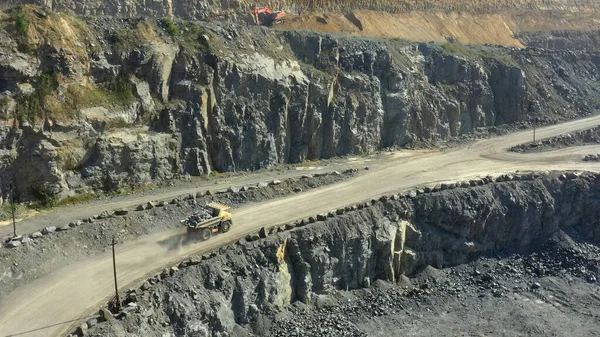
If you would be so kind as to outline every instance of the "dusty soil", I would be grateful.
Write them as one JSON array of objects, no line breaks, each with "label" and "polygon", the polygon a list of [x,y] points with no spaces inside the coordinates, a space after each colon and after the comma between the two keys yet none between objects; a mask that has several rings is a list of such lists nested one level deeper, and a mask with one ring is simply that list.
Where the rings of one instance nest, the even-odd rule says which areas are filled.
[{"label": "dusty soil", "polygon": [[282,29],[303,29],[333,33],[342,33],[360,36],[372,36],[390,38],[397,38],[415,42],[424,42],[431,41],[446,42],[448,37],[454,37],[463,44],[491,44],[522,48],[526,45],[518,39],[518,34],[543,31],[572,30],[596,30],[600,29],[599,15],[595,13],[578,13],[535,11],[520,12],[500,11],[494,13],[436,12],[415,11],[395,13],[365,10],[357,10],[346,14],[331,12],[307,13],[299,16],[294,13],[290,13],[283,24],[276,26]]},{"label": "dusty soil", "polygon": [[[138,281],[167,266],[176,264],[193,254],[203,254],[233,242],[265,226],[283,224],[322,212],[327,212],[340,206],[365,200],[414,187],[472,178],[478,175],[498,174],[520,170],[599,170],[594,164],[572,161],[573,156],[581,156],[581,149],[571,148],[554,152],[533,154],[506,153],[506,149],[524,142],[531,136],[529,131],[479,141],[464,148],[443,152],[417,153],[401,152],[389,155],[387,159],[376,165],[370,165],[370,170],[338,184],[247,207],[242,206],[236,214],[240,226],[234,226],[228,235],[217,236],[199,245],[189,245],[175,249],[164,246],[164,241],[180,234],[176,231],[147,235],[120,245],[117,257],[125,271],[120,277],[122,287],[136,286]],[[31,336],[54,336],[80,321],[83,312],[97,310],[98,303],[106,303],[106,298],[113,290],[112,267],[110,254],[103,253],[95,257],[84,259],[18,288],[7,295],[0,303],[0,325],[7,334],[22,333],[28,325],[32,329],[45,328],[31,333]],[[538,129],[539,137],[551,137],[562,133],[588,129],[598,124],[598,116]],[[7,268],[7,277],[11,278],[12,264],[3,263]],[[33,269],[50,262],[39,263],[29,267]],[[90,212],[90,206],[80,208],[82,212]],[[70,298],[65,299],[66,292]]]},{"label": "dusty soil", "polygon": [[[17,216],[17,234],[31,233],[47,226],[59,226],[110,210],[129,207],[134,207],[138,204],[156,200],[169,200],[177,196],[204,191],[208,189],[224,190],[231,186],[240,187],[274,179],[281,179],[298,178],[306,174],[332,172],[336,170],[342,171],[350,167],[363,167],[368,164],[370,158],[339,158],[327,160],[320,160],[316,162],[293,165],[289,164],[280,166],[270,169],[259,170],[252,172],[240,172],[224,173],[217,177],[173,180],[161,187],[143,189],[135,193],[115,196],[101,195],[95,200],[89,202],[51,209],[43,210],[34,210],[21,207],[21,212]],[[0,226],[0,239],[11,237],[13,232],[9,209],[0,209]]]},{"label": "dusty soil", "polygon": [[94,219],[74,225],[67,230],[48,234],[29,243],[12,249],[0,247],[0,260],[3,266],[8,268],[3,270],[4,276],[0,275],[0,299],[15,287],[24,285],[37,278],[61,267],[82,259],[93,257],[109,250],[114,235],[118,244],[152,233],[174,229],[181,227],[180,220],[184,219],[206,203],[216,201],[231,205],[234,216],[237,208],[246,203],[259,202],[282,197],[341,181],[355,174],[351,172],[338,175],[331,175],[302,179],[289,179],[276,186],[272,186],[236,193],[225,193],[184,201],[179,201],[160,207],[144,211],[130,211],[128,215]]},{"label": "dusty soil", "polygon": [[392,13],[373,11],[356,11],[351,14],[329,13],[308,14],[301,16],[290,16],[280,27],[284,29],[307,29],[316,31],[333,33],[337,32],[360,36],[372,36],[403,39],[415,42],[435,41],[446,42],[445,36],[455,36],[462,44],[480,44],[489,43],[506,46],[525,47],[522,43],[513,37],[514,33],[510,27],[516,25],[510,17],[498,14],[475,15],[467,13],[432,13],[426,12]]},{"label": "dusty soil", "polygon": [[260,319],[269,336],[481,336],[489,335],[516,336],[600,336],[600,289],[596,286],[600,264],[600,250],[597,246],[583,242],[575,242],[567,234],[561,233],[543,247],[530,254],[487,257],[468,264],[439,270],[432,267],[427,267],[410,280],[406,278],[397,286],[377,280],[371,288],[320,296],[311,306],[295,304],[280,312],[269,313]]}]

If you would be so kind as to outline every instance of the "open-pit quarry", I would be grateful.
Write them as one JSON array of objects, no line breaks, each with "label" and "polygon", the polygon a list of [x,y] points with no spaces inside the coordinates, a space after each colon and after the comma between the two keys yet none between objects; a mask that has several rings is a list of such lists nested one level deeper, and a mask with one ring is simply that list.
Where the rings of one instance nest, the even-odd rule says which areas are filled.
[{"label": "open-pit quarry", "polygon": [[[0,337],[363,336],[600,336],[600,49],[600,6],[594,1],[549,0],[463,1],[320,1],[286,0],[261,4],[205,0],[113,1],[15,0],[0,5]],[[212,201],[231,206],[233,227],[204,241],[189,235],[181,221]],[[252,13],[254,4],[286,11],[285,21],[272,26],[258,26]]]}]

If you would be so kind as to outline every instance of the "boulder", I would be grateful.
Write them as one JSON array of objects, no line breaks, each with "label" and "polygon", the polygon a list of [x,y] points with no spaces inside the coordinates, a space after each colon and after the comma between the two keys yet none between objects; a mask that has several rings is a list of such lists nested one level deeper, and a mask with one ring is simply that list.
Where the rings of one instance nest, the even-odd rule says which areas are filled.
[{"label": "boulder", "polygon": [[141,289],[142,291],[146,291],[146,290],[150,289],[151,285],[148,281],[146,281],[142,284]]},{"label": "boulder", "polygon": [[33,242],[33,241],[34,240],[29,237],[24,237],[21,239],[21,243],[24,244],[29,244]]},{"label": "boulder", "polygon": [[143,204],[141,204],[136,207],[136,211],[144,211],[146,208],[147,207]]},{"label": "boulder", "polygon": [[56,230],[59,231],[66,231],[70,229],[71,228],[68,224],[66,225],[61,226]]},{"label": "boulder", "polygon": [[15,241],[10,241],[5,245],[9,248],[15,248],[22,245],[21,241],[13,240]]},{"label": "boulder", "polygon": [[155,203],[151,201],[147,202],[147,203],[145,207],[147,209],[151,209],[155,208]]},{"label": "boulder", "polygon": [[121,216],[126,215],[128,214],[128,210],[126,209],[119,209],[114,212],[115,215]]},{"label": "boulder", "polygon": [[230,186],[227,191],[231,193],[232,193],[236,194],[240,192],[240,189],[234,186]]},{"label": "boulder", "polygon": [[327,218],[327,214],[318,214],[317,217],[317,221],[325,221]]},{"label": "boulder", "polygon": [[106,210],[104,211],[99,215],[98,216],[97,218],[100,219],[106,219],[112,217],[112,215]]},{"label": "boulder", "polygon": [[268,185],[268,183],[264,182],[259,182],[257,185],[258,188],[266,188]]},{"label": "boulder", "polygon": [[245,239],[246,239],[247,243],[248,242],[256,241],[260,239],[260,237],[258,233],[254,233],[252,234],[248,234]]},{"label": "boulder", "polygon": [[259,231],[259,237],[262,238],[266,238],[268,234],[267,233],[266,227],[262,227]]},{"label": "boulder", "polygon": [[81,336],[86,336],[88,333],[88,324],[86,323],[82,323],[76,330],[76,335]]},{"label": "boulder", "polygon": [[109,310],[105,308],[101,308],[99,312],[99,314],[102,320],[105,321],[109,321],[114,319],[113,315],[112,314]]},{"label": "boulder", "polygon": [[90,328],[95,326],[98,322],[98,321],[97,317],[93,317],[89,319],[86,322],[88,327]]},{"label": "boulder", "polygon": [[57,228],[54,226],[49,226],[45,227],[42,231],[42,234],[47,235],[56,231]]},{"label": "boulder", "polygon": [[40,238],[44,235],[41,232],[37,231],[31,234],[31,238],[35,239]]}]

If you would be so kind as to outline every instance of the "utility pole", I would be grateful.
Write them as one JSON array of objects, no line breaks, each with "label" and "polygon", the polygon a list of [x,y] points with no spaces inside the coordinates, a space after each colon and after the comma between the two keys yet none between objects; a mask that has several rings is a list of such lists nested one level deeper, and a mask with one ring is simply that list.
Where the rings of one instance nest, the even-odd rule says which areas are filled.
[{"label": "utility pole", "polygon": [[534,118],[533,121],[533,143],[535,143],[535,126],[537,123],[537,118]]},{"label": "utility pole", "polygon": [[10,204],[12,216],[13,230],[13,237],[17,238],[16,226],[15,215],[16,211],[16,207],[14,201],[14,186],[11,185],[10,192]]},{"label": "utility pole", "polygon": [[117,279],[116,263],[115,252],[115,237],[113,236],[112,242],[112,246],[113,266],[114,277],[115,291],[116,298],[115,307],[118,312],[119,311],[121,306],[121,303],[119,297]]}]

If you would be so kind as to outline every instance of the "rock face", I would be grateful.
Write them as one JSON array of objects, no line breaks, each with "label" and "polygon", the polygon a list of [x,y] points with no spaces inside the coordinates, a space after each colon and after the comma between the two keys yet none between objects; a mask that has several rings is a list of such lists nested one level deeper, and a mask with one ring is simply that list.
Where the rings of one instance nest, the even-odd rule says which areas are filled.
[{"label": "rock face", "polygon": [[[211,35],[208,41],[186,32],[172,38],[162,29],[163,22],[146,19],[118,20],[103,17],[90,20],[84,30],[74,23],[72,29],[81,33],[72,37],[72,44],[59,49],[40,48],[33,56],[18,56],[20,70],[7,73],[4,84],[9,102],[17,102],[23,95],[19,88],[26,83],[34,93],[47,74],[47,58],[69,60],[53,64],[52,70],[70,80],[59,84],[51,95],[59,102],[70,95],[78,82],[92,88],[109,88],[116,96],[124,89],[113,89],[116,82],[130,88],[132,97],[127,101],[89,99],[91,94],[69,99],[73,110],[68,118],[47,114],[44,119],[21,120],[14,129],[10,122],[0,122],[0,158],[16,157],[14,161],[2,160],[2,180],[9,180],[12,170],[18,175],[17,189],[22,200],[97,189],[112,190],[183,176],[208,174],[212,171],[254,170],[279,164],[369,152],[388,147],[410,147],[422,143],[436,144],[486,128],[527,123],[534,117],[546,122],[592,113],[600,103],[596,56],[587,52],[523,50],[488,47],[469,48],[460,45],[412,44],[401,41],[375,41],[359,38],[345,38],[305,32],[288,32],[217,23],[199,25],[193,30],[201,36]],[[49,11],[43,19],[32,12],[31,27],[42,33],[50,28],[56,15]],[[0,40],[11,51],[16,43],[6,33],[8,41]],[[2,194],[6,197],[8,188],[3,183]],[[84,1],[80,10],[88,11]]]},{"label": "rock face", "polygon": [[[185,0],[151,1],[145,0],[137,1],[107,0],[99,2],[92,0],[11,0],[9,4],[33,3],[66,12],[85,15],[109,15],[125,17],[145,16],[156,17],[164,17],[172,15],[187,19],[207,19],[210,15],[227,14],[251,22],[250,13],[253,3],[245,1]],[[569,1],[561,0],[541,1],[519,0],[498,1],[494,0],[484,1],[447,1],[425,2],[401,0],[403,1],[383,1],[369,5],[368,9],[400,12],[417,10],[464,11],[496,11],[501,9],[522,10],[548,9],[561,10],[586,11],[598,9],[598,4],[593,1]],[[278,8],[294,13],[298,10],[311,11],[337,11],[346,12],[358,9],[365,9],[364,4],[355,1],[330,3],[326,1],[307,4],[296,1],[281,1]]]},{"label": "rock face", "polygon": [[[241,325],[250,329],[263,313],[296,301],[311,302],[317,295],[332,289],[350,289],[366,287],[377,280],[397,281],[427,266],[441,268],[469,262],[488,252],[525,252],[542,244],[557,231],[577,232],[588,240],[600,240],[600,175],[590,175],[563,180],[554,175],[532,180],[511,181],[423,194],[378,202],[372,206],[329,219],[326,223],[319,222],[269,236],[258,241],[222,248],[216,256],[188,266],[169,278],[164,279],[138,297],[136,309],[129,309],[121,320],[99,325],[90,332],[91,336],[114,335],[152,336],[169,335],[220,335],[231,332]],[[260,328],[254,333],[261,334]]]},{"label": "rock face", "polygon": [[591,31],[563,31],[541,32],[523,34],[519,34],[518,37],[530,47],[557,50],[555,49],[570,50],[579,50],[598,51],[598,42],[600,39],[600,32],[593,30]]}]

